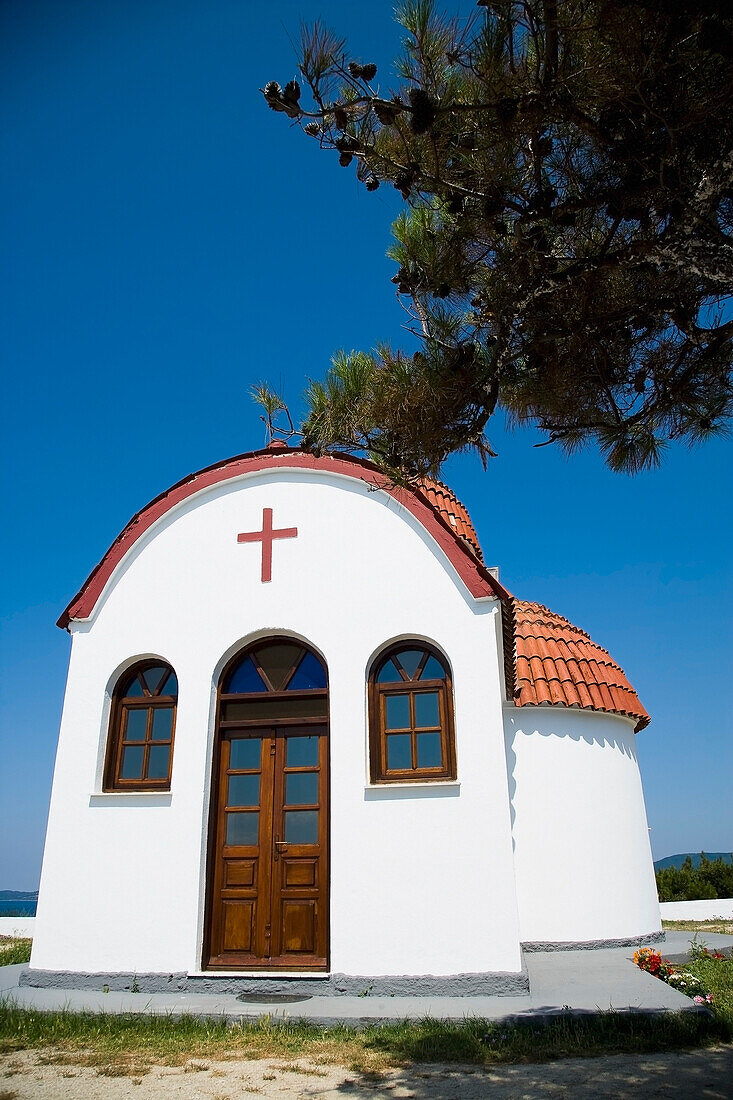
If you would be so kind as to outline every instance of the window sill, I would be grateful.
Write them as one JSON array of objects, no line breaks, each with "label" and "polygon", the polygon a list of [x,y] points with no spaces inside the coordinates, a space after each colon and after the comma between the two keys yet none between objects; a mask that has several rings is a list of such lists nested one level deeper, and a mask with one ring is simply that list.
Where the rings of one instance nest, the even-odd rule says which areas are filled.
[{"label": "window sill", "polygon": [[90,807],[114,804],[125,805],[169,806],[172,802],[172,792],[168,790],[132,790],[126,791],[94,792],[89,795],[89,803]]},{"label": "window sill", "polygon": [[365,785],[364,790],[365,801],[372,801],[394,799],[404,799],[410,797],[423,798],[432,796],[437,797],[454,797],[460,794],[461,781],[457,780],[417,780],[413,781],[398,781]]}]

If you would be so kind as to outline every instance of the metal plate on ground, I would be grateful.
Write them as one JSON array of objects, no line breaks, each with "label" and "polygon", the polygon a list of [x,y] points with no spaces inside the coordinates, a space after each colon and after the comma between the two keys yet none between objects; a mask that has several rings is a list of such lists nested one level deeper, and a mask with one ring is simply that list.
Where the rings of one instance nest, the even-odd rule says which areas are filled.
[{"label": "metal plate on ground", "polygon": [[300,1002],[311,999],[311,995],[299,994],[281,994],[277,993],[267,994],[258,994],[242,993],[237,996],[237,1000],[245,1003],[262,1004],[278,1004]]}]

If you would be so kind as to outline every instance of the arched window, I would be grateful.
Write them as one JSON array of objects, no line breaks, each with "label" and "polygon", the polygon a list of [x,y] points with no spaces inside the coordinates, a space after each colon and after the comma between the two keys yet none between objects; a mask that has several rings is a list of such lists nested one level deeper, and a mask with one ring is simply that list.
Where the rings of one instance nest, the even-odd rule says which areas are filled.
[{"label": "arched window", "polygon": [[148,660],[137,664],[125,672],[118,682],[113,697],[105,772],[104,790],[168,790],[170,783],[178,687],[175,673],[169,665],[157,660]]},{"label": "arched window", "polygon": [[373,782],[443,779],[453,779],[456,775],[453,721],[452,687],[447,663],[435,649],[421,642],[403,642],[385,651],[375,660],[369,680],[369,710],[371,777]]}]

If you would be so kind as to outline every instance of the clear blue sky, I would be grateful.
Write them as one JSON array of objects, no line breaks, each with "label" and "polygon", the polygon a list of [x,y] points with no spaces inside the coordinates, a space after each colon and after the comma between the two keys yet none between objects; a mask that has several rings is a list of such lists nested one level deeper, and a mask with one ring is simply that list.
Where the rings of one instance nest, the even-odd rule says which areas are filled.
[{"label": "clear blue sky", "polygon": [[[0,333],[4,380],[2,598],[2,686],[0,744],[0,889],[32,889],[37,885],[69,646],[54,620],[128,519],[153,496],[196,468],[263,444],[263,431],[247,388],[263,377],[281,385],[297,414],[305,377],[322,375],[335,348],[370,348],[376,341],[404,339],[385,249],[400,197],[384,187],[372,194],[265,105],[258,90],[271,77],[283,82],[295,73],[292,47],[300,22],[321,16],[345,33],[363,61],[375,60],[385,85],[398,40],[388,0],[356,5],[326,0],[283,0],[272,6],[243,0],[5,0],[0,9],[2,128]],[[607,472],[595,453],[567,460],[550,448],[535,450],[532,432],[507,434],[498,419],[489,430],[499,455],[485,474],[474,459],[453,460],[444,475],[471,511],[489,564],[499,564],[504,583],[518,596],[546,603],[590,632],[623,666],[654,720],[637,739],[655,858],[687,849],[730,850],[733,845],[732,755],[730,721],[729,442],[716,442],[694,452],[673,446],[663,470],[632,479]]]}]

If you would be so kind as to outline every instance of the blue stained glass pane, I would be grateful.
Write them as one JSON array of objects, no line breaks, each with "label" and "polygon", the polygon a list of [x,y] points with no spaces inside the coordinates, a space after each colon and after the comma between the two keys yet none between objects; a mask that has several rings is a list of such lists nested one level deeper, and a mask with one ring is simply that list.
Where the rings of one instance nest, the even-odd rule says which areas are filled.
[{"label": "blue stained glass pane", "polygon": [[267,690],[250,656],[247,656],[236,666],[229,675],[227,682],[224,688],[224,693],[240,693],[263,692]]},{"label": "blue stained glass pane", "polygon": [[170,754],[170,745],[151,746],[148,761],[147,779],[167,779],[168,775]]},{"label": "blue stained glass pane", "polygon": [[430,655],[421,675],[421,679],[445,679],[445,670],[434,656]]},{"label": "blue stained glass pane", "polygon": [[381,668],[376,678],[378,683],[385,683],[400,682],[402,678],[392,660],[388,660]]},{"label": "blue stained glass pane", "polygon": [[125,693],[125,697],[140,697],[144,695],[144,691],[141,683],[139,677],[136,677]]},{"label": "blue stained glass pane", "polygon": [[229,768],[233,769],[252,770],[260,768],[261,756],[261,738],[255,738],[239,739],[231,739],[230,748]]},{"label": "blue stained glass pane", "polygon": [[297,690],[323,688],[327,687],[327,681],[325,668],[314,654],[307,652],[301,661],[288,686],[288,690]]},{"label": "blue stained glass pane", "polygon": [[318,811],[286,811],[285,816],[285,841],[294,844],[316,844],[318,840]]},{"label": "blue stained glass pane", "polygon": [[151,736],[153,740],[170,740],[172,732],[173,707],[155,707],[153,714],[153,719],[152,732]]},{"label": "blue stained glass pane", "polygon": [[245,845],[249,846],[258,844],[259,812],[231,812],[227,813],[226,845]]},{"label": "blue stained glass pane", "polygon": [[408,770],[412,768],[411,751],[411,737],[408,733],[399,735],[391,735],[387,737],[387,770]]},{"label": "blue stained glass pane", "polygon": [[409,729],[411,725],[410,720],[409,695],[405,694],[389,695],[385,697],[386,715],[386,729]]},{"label": "blue stained glass pane", "polygon": [[286,743],[286,767],[312,767],[318,765],[319,749],[319,738],[315,736],[288,736]]},{"label": "blue stained glass pane", "polygon": [[417,734],[417,764],[418,768],[436,768],[442,766],[442,760],[441,737],[439,733]]},{"label": "blue stained glass pane", "polygon": [[177,680],[175,673],[171,672],[164,684],[160,694],[173,696],[177,694],[178,689]]},{"label": "blue stained glass pane", "polygon": [[416,727],[435,727],[440,725],[438,698],[437,693],[429,692],[431,693],[421,693],[415,695],[415,723]]},{"label": "blue stained glass pane", "polygon": [[259,806],[260,780],[259,774],[251,774],[249,775],[230,775],[228,784],[227,805],[236,807],[247,806]]},{"label": "blue stained glass pane", "polygon": [[138,709],[127,709],[127,720],[125,729],[124,740],[129,741],[144,741],[146,736],[146,729],[148,714],[148,708]]},{"label": "blue stained glass pane", "polygon": [[409,649],[398,652],[397,657],[400,663],[409,677],[413,678],[420,662],[424,654],[424,650]]},{"label": "blue stained glass pane", "polygon": [[319,777],[317,772],[287,773],[286,780],[285,805],[318,805],[318,781]]},{"label": "blue stained glass pane", "polygon": [[167,670],[164,666],[155,666],[146,670],[143,675],[150,694],[154,694],[160,684],[163,677]]},{"label": "blue stained glass pane", "polygon": [[120,776],[123,779],[142,779],[143,758],[144,750],[143,746],[126,747],[123,752]]}]

